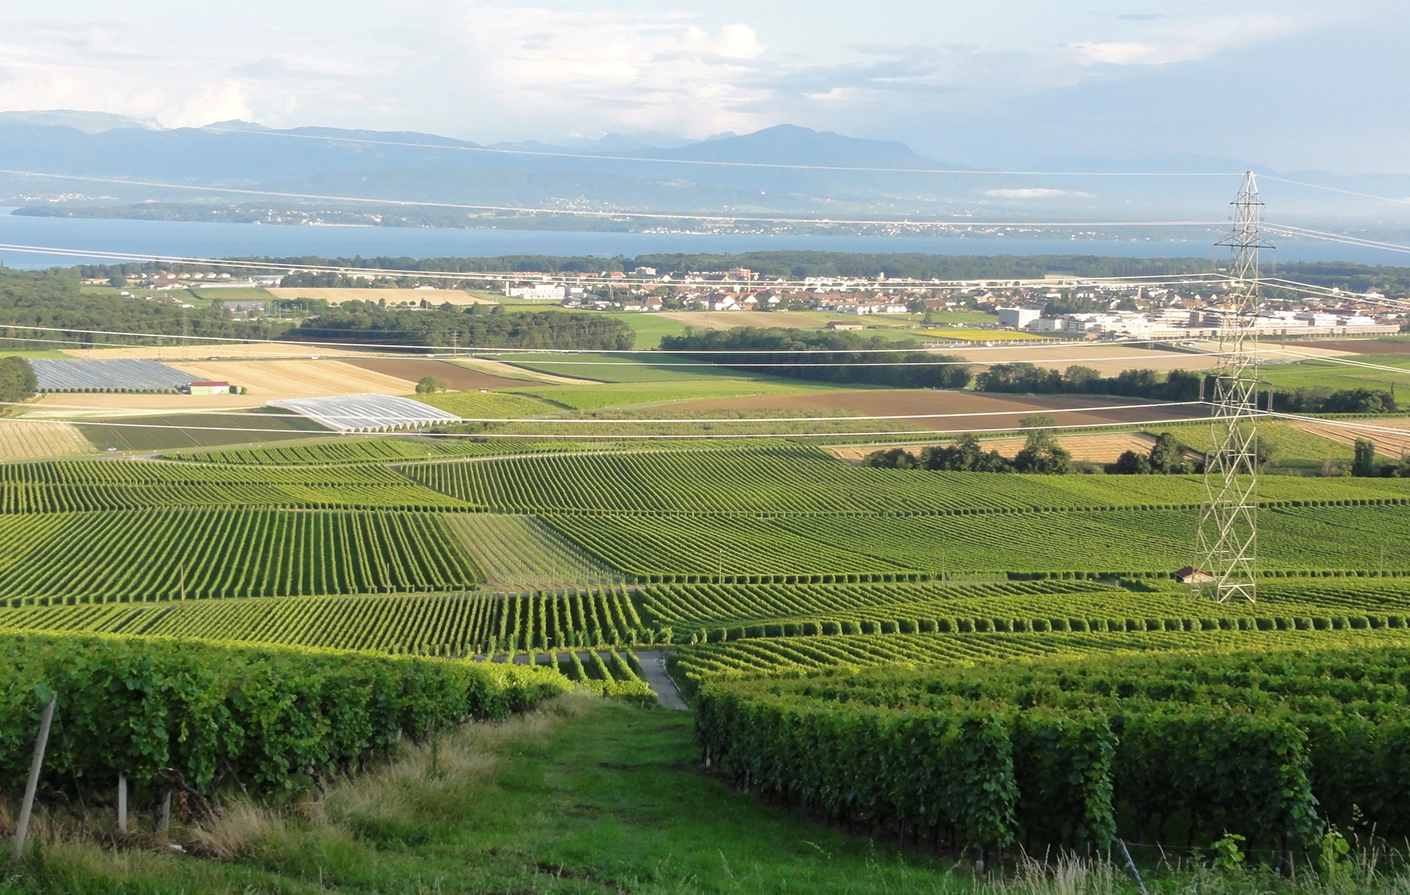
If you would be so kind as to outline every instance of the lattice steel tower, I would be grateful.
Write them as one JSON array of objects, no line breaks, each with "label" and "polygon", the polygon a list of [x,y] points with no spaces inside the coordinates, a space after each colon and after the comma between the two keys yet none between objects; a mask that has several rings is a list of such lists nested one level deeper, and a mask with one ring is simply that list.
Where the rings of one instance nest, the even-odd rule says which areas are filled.
[{"label": "lattice steel tower", "polygon": [[1221,366],[1214,377],[1212,403],[1212,447],[1205,466],[1205,499],[1198,532],[1197,549],[1199,567],[1213,578],[1207,587],[1216,601],[1227,602],[1236,598],[1256,602],[1257,510],[1257,318],[1260,302],[1259,279],[1259,250],[1270,247],[1260,238],[1263,209],[1253,172],[1248,172],[1237,198],[1231,203],[1232,233],[1216,245],[1230,249],[1225,315],[1220,330]]}]

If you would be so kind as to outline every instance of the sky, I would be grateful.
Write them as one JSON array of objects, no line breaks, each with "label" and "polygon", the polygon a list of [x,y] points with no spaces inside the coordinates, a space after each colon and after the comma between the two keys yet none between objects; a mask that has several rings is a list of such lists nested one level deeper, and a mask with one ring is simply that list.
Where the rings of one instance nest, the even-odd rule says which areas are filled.
[{"label": "sky", "polygon": [[659,133],[692,139],[789,123],[861,137],[902,140],[927,157],[958,164],[1002,166],[1075,155],[1129,158],[1162,153],[1207,155],[1281,169],[1410,173],[1410,102],[1410,5],[1401,0],[908,0],[778,0],[519,2],[329,0],[213,2],[55,0],[47,4],[0,4],[0,111],[66,108],[119,113],[179,128],[238,118],[278,128],[311,125],[436,133],[482,142],[595,138],[607,133]]}]

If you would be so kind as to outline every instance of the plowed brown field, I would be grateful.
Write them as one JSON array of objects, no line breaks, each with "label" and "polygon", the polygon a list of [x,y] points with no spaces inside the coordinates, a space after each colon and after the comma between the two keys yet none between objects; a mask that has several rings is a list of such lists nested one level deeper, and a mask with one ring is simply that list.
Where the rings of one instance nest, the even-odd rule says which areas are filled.
[{"label": "plowed brown field", "polygon": [[1389,341],[1370,339],[1364,340],[1339,340],[1311,341],[1304,344],[1317,348],[1327,349],[1354,354],[1375,355],[1401,355],[1410,354],[1410,341]]},{"label": "plowed brown field", "polygon": [[366,370],[415,383],[424,377],[432,376],[438,379],[444,387],[454,390],[471,390],[505,388],[525,385],[525,381],[508,379],[440,360],[407,358],[378,358],[346,359],[340,361]]}]

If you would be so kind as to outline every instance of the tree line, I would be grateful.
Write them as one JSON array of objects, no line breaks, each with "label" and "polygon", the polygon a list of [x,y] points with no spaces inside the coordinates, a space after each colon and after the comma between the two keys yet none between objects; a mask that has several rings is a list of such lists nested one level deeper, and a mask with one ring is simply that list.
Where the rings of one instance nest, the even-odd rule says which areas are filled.
[{"label": "tree line", "polygon": [[[963,388],[971,382],[970,367],[956,357],[927,353],[911,343],[898,343],[881,336],[867,336],[859,333],[776,328],[745,327],[726,330],[710,330],[688,327],[683,335],[662,337],[661,350],[739,370],[786,377],[839,383],[879,385],[900,388]],[[691,353],[720,351],[741,352],[727,355]]]},{"label": "tree line", "polygon": [[[266,319],[246,320],[233,318],[217,303],[202,309],[117,296],[82,293],[76,268],[34,272],[0,269],[0,347],[15,349],[58,347],[70,348],[113,343],[153,343],[184,335],[206,337],[266,339],[277,337],[292,323]],[[69,330],[64,332],[18,329],[22,326]],[[108,335],[112,332],[148,334],[144,336]],[[54,340],[49,345],[31,340]]]},{"label": "tree line", "polygon": [[988,392],[1026,394],[1073,394],[1108,395],[1170,401],[1198,401],[1201,395],[1201,375],[1178,370],[1165,374],[1146,369],[1125,370],[1113,377],[1102,376],[1096,369],[1079,365],[1070,366],[1063,372],[1029,363],[995,364],[975,378],[977,390]]},{"label": "tree line", "polygon": [[526,348],[562,348],[608,350],[630,350],[636,334],[625,322],[603,315],[552,310],[519,313],[483,312],[474,304],[462,311],[451,308],[420,310],[387,308],[375,302],[349,301],[302,322],[299,327],[284,334],[286,339],[296,341],[328,341],[385,345]]},{"label": "tree line", "polygon": [[[1124,370],[1115,376],[1103,376],[1095,369],[1079,365],[1070,366],[1063,372],[1029,363],[995,364],[975,377],[975,386],[979,391],[1018,394],[1082,394],[1138,398],[1170,402],[1193,402],[1213,393],[1211,375],[1178,370],[1162,373],[1147,369]],[[1399,408],[1393,391],[1369,388],[1335,390],[1323,387],[1302,388],[1280,391],[1265,387],[1258,392],[1258,406],[1284,412],[1326,414],[1394,413]]]},{"label": "tree line", "polygon": [[33,396],[37,389],[37,379],[31,364],[25,358],[14,356],[0,358],[0,402],[19,402]]},{"label": "tree line", "polygon": [[[865,467],[943,471],[1048,474],[1061,475],[1083,470],[1073,464],[1070,452],[1059,445],[1053,432],[1048,429],[1031,427],[1055,425],[1055,420],[1045,413],[1024,418],[1021,425],[1030,428],[1023,447],[1010,461],[995,450],[984,451],[980,440],[974,434],[965,434],[948,445],[925,447],[916,455],[903,448],[881,449],[868,454],[861,462]],[[1187,461],[1184,448],[1171,432],[1159,434],[1148,455],[1131,450],[1125,451],[1116,462],[1101,467],[1108,474],[1189,474],[1200,470],[1203,464]]]}]

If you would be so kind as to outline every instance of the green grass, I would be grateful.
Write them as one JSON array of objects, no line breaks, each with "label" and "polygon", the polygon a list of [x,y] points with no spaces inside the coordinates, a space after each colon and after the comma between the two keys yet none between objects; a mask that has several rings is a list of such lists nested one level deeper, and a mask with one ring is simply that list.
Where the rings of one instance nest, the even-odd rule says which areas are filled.
[{"label": "green grass", "polygon": [[292,414],[282,414],[265,408],[257,413],[195,413],[115,418],[105,422],[73,421],[88,440],[99,450],[114,448],[118,450],[157,451],[196,447],[210,447],[282,441],[328,431],[308,419]]},{"label": "green grass", "polygon": [[[418,400],[467,419],[495,419],[518,418],[557,414],[563,411],[563,406],[532,395],[500,391],[450,391],[434,394],[414,396]],[[544,394],[552,394],[546,388]]]},{"label": "green grass", "polygon": [[1040,341],[1050,338],[1043,335],[1004,330],[969,329],[971,328],[959,328],[935,329],[924,330],[920,335],[935,338],[960,340],[970,342],[997,341]]},{"label": "green grass", "polygon": [[713,400],[771,394],[786,394],[810,391],[838,390],[838,385],[779,379],[710,375],[693,379],[662,382],[644,381],[613,382],[596,385],[548,385],[530,388],[516,388],[509,391],[542,398],[578,410],[596,410],[619,407],[664,406],[679,402]]},{"label": "green grass", "polygon": [[[1264,422],[1258,426],[1258,437],[1269,453],[1269,458],[1264,470],[1271,473],[1289,473],[1301,475],[1320,475],[1327,464],[1343,470],[1349,470],[1353,459],[1353,451],[1351,446],[1285,424]],[[1212,437],[1210,424],[1177,424],[1162,428],[1151,427],[1146,430],[1153,435],[1169,431],[1184,445],[1202,453],[1212,448]]]},{"label": "green grass", "polygon": [[658,382],[726,378],[738,378],[742,375],[737,371],[706,366],[683,366],[690,363],[688,359],[672,355],[647,356],[643,355],[576,354],[530,354],[503,357],[503,361],[525,369],[561,376],[612,383],[637,382]]},{"label": "green grass", "polygon": [[439,741],[435,751],[408,749],[391,773],[331,787],[323,823],[311,823],[293,813],[249,827],[243,840],[249,855],[227,863],[136,849],[111,852],[80,843],[33,851],[23,868],[25,892],[222,893],[505,893],[580,895],[678,893],[924,893],[963,890],[967,884],[923,851],[900,856],[891,845],[849,836],[737,791],[700,769],[689,716],[574,695],[547,704],[541,712],[500,725],[472,725]]},{"label": "green grass", "polygon": [[639,349],[657,348],[663,336],[675,336],[685,334],[686,324],[678,320],[671,319],[655,313],[629,312],[603,312],[607,316],[625,322],[636,332],[636,339],[633,347]]},{"label": "green grass", "polygon": [[513,590],[567,586],[584,582],[621,579],[620,572],[603,565],[555,530],[531,516],[468,513],[449,515],[444,520],[445,527],[475,559],[480,568],[485,570],[490,587]]},{"label": "green grass", "polygon": [[184,591],[187,598],[455,591],[474,588],[484,579],[471,558],[430,513],[255,510],[251,509],[192,509],[190,508],[0,516],[0,598],[11,605],[72,602],[133,602],[178,599]]},{"label": "green grass", "polygon": [[1410,395],[1410,356],[1382,355],[1358,355],[1337,359],[1394,368],[1405,372],[1369,369],[1325,360],[1306,360],[1289,364],[1267,364],[1259,367],[1259,378],[1265,382],[1272,384],[1275,390],[1274,409],[1277,409],[1276,389],[1319,388],[1345,390],[1362,388],[1397,390]]},{"label": "green grass", "polygon": [[27,359],[66,359],[72,356],[59,349],[36,349],[32,350],[24,349],[0,349],[0,357],[6,357],[15,356]]}]

